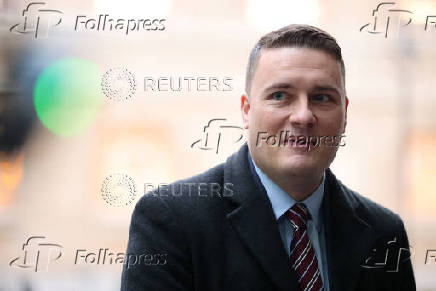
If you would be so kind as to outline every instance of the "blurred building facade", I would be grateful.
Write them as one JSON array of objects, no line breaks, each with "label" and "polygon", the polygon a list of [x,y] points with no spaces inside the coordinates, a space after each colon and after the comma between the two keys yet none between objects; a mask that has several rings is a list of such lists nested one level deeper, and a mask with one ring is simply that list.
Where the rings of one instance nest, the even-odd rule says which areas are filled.
[{"label": "blurred building facade", "polygon": [[[0,103],[0,136],[5,132],[6,117],[29,121],[29,133],[13,152],[2,148],[0,155],[0,290],[119,290],[121,264],[75,263],[78,248],[97,253],[101,248],[124,253],[127,244],[130,216],[136,201],[144,193],[145,183],[157,185],[192,175],[224,161],[244,141],[233,143],[229,137],[219,151],[202,149],[191,145],[198,140],[205,141],[204,128],[211,119],[225,119],[226,125],[241,126],[239,99],[244,90],[245,69],[250,50],[261,35],[273,29],[295,22],[313,24],[331,33],[341,45],[345,61],[347,95],[350,100],[345,147],[340,148],[332,167],[333,172],[348,186],[400,214],[408,231],[418,290],[435,290],[436,280],[433,275],[436,263],[427,261],[428,250],[436,249],[436,234],[432,232],[436,223],[435,173],[436,125],[436,92],[434,88],[436,53],[433,47],[436,37],[436,27],[425,16],[436,15],[435,1],[397,1],[396,6],[414,12],[395,16],[384,14],[378,18],[391,17],[400,25],[387,28],[380,23],[377,29],[363,25],[374,22],[373,11],[379,3],[375,1],[309,1],[302,7],[298,1],[196,1],[123,1],[122,5],[114,1],[46,1],[47,7],[62,11],[63,26],[53,30],[46,39],[37,39],[28,34],[11,33],[8,29],[23,19],[20,14],[29,2],[2,0],[0,4],[2,11],[0,39],[0,92],[12,92],[14,88],[21,98],[3,93]],[[58,61],[72,58],[90,61],[98,67],[102,74],[112,68],[125,68],[134,73],[138,85],[133,98],[123,101],[111,100],[102,95],[103,101],[89,125],[77,135],[65,138],[49,130],[38,117],[34,107],[34,85],[45,69]],[[160,32],[136,32],[129,35],[112,31],[73,31],[77,14],[98,18],[99,14],[128,18],[142,17],[163,17],[167,28]],[[232,89],[227,91],[145,91],[142,86],[144,77],[158,78],[163,77],[214,77],[218,79],[231,78]],[[13,259],[23,255],[22,245],[31,236],[44,236],[49,243],[62,245],[62,258],[52,262],[46,273],[8,265]],[[111,206],[102,197],[102,182],[113,173],[124,173],[135,181],[137,192],[135,201],[124,207]],[[222,130],[223,141],[229,132]],[[404,25],[411,16],[412,23]]]}]

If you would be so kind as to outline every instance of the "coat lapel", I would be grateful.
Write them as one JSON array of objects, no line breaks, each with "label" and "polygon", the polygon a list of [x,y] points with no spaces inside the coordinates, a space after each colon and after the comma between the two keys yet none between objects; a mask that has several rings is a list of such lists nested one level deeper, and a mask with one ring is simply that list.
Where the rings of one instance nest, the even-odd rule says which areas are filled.
[{"label": "coat lapel", "polygon": [[234,187],[234,195],[228,198],[236,206],[227,216],[227,218],[245,245],[251,252],[266,273],[279,290],[287,291],[294,290],[299,290],[297,277],[291,269],[287,254],[283,246],[278,228],[277,222],[274,216],[272,208],[264,188],[252,175],[247,153],[248,149],[246,144],[235,154],[228,158],[224,172],[224,183],[233,183]]},{"label": "coat lapel", "polygon": [[361,265],[370,250],[371,239],[373,238],[371,226],[356,213],[356,203],[350,196],[345,194],[340,184],[329,168],[326,171],[326,180],[323,204],[323,213],[325,229],[325,237],[327,252],[327,261],[329,273],[329,278],[330,290],[355,290],[358,280],[359,272],[362,270]]}]

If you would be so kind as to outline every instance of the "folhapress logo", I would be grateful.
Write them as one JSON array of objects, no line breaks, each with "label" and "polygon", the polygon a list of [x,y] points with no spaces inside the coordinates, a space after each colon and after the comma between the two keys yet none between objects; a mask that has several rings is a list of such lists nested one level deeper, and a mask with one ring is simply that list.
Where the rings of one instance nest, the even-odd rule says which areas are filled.
[{"label": "folhapress logo", "polygon": [[[166,29],[165,22],[165,18],[146,17],[135,19],[113,18],[108,14],[99,14],[98,16],[76,15],[73,23],[68,24],[71,30],[78,32],[105,32],[109,31],[120,32],[126,35],[141,31],[162,31]],[[49,30],[62,23],[62,11],[54,9],[45,8],[46,2],[32,2],[22,11],[22,21],[14,25],[10,29],[11,32],[22,34],[34,33],[34,38],[48,38]]]},{"label": "folhapress logo", "polygon": [[114,19],[109,16],[109,14],[101,14],[96,18],[89,18],[84,15],[77,15],[74,28],[75,31],[79,30],[98,31],[121,31],[127,35],[132,32],[141,30],[150,31],[161,31],[165,29],[165,23],[166,19],[126,19],[120,18]]},{"label": "folhapress logo", "polygon": [[32,2],[23,10],[22,14],[23,18],[22,21],[12,26],[10,29],[11,32],[22,34],[34,33],[34,38],[48,38],[50,28],[57,26],[62,22],[62,17],[60,16],[64,13],[59,10],[49,9],[43,8],[46,4],[43,2]]},{"label": "folhapress logo", "polygon": [[[77,249],[74,261],[74,265],[79,265],[83,264],[92,265],[112,265],[121,264],[126,265],[127,269],[135,265],[150,266],[159,266],[167,264],[168,254],[164,252],[139,253],[135,254],[111,251],[109,248],[101,248],[97,251],[89,251],[86,249]],[[47,272],[49,264],[59,259],[63,254],[63,248],[61,245],[44,242],[45,238],[44,236],[31,236],[23,245],[23,255],[12,260],[9,265],[16,268],[30,269],[36,272]]]},{"label": "folhapress logo", "polygon": [[34,272],[47,272],[50,263],[59,259],[62,255],[62,251],[63,247],[58,244],[47,243],[44,236],[32,236],[23,244],[22,249],[23,253],[21,257],[18,257],[12,260],[9,265],[18,268],[30,268],[34,270]]}]

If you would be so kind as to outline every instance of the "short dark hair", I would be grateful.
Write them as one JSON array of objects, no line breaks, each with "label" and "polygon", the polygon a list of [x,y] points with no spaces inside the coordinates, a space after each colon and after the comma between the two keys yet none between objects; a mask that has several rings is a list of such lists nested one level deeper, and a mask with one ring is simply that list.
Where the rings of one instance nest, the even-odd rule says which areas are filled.
[{"label": "short dark hair", "polygon": [[342,77],[345,85],[345,67],[341,52],[341,48],[333,37],[326,32],[314,26],[297,24],[292,24],[271,32],[261,37],[254,47],[251,51],[247,67],[245,88],[248,95],[250,94],[251,82],[255,72],[260,55],[261,49],[291,47],[316,49],[326,52],[340,62]]}]

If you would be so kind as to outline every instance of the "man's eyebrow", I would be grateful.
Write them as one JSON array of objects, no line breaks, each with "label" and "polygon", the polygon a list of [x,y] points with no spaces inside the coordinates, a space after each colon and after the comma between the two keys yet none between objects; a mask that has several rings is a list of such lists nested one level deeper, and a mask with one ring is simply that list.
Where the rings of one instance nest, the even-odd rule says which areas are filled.
[{"label": "man's eyebrow", "polygon": [[[288,83],[276,83],[278,84],[273,84],[265,88],[263,91],[266,92],[273,90],[282,89],[291,89],[295,88],[292,84]],[[340,95],[340,90],[337,88],[333,86],[327,85],[316,85],[313,89],[313,90],[320,91],[333,91]]]},{"label": "man's eyebrow", "polygon": [[265,92],[277,89],[291,89],[295,87],[291,85],[293,84],[287,83],[276,83],[278,84],[273,84],[269,86],[263,90]]},{"label": "man's eyebrow", "polygon": [[341,95],[339,89],[333,86],[327,85],[322,85],[320,86],[316,86],[312,89],[319,91],[334,91],[338,94]]}]

